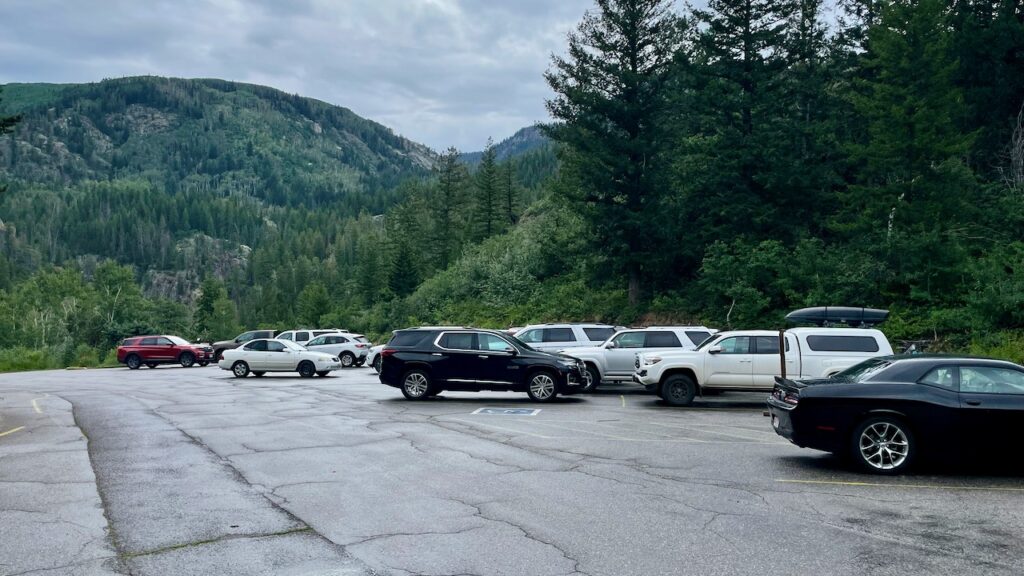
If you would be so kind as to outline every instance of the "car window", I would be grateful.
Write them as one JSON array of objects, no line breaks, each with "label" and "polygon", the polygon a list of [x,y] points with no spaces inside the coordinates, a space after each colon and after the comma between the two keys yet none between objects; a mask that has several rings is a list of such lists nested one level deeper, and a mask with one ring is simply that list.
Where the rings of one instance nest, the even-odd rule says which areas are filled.
[{"label": "car window", "polygon": [[595,342],[604,342],[615,333],[615,328],[595,327],[584,327],[583,330],[589,340]]},{"label": "car window", "polygon": [[746,354],[750,353],[750,337],[744,336],[743,336],[722,339],[718,344],[721,348],[721,354]]},{"label": "car window", "polygon": [[327,338],[329,337],[321,336],[314,339],[307,343],[307,346],[315,346],[333,343]]},{"label": "car window", "polygon": [[279,335],[277,339],[282,340],[290,340],[288,341],[294,340],[294,334],[291,332],[285,332],[280,335]]},{"label": "car window", "polygon": [[626,332],[616,335],[613,340],[618,348],[640,348],[644,347],[645,341],[645,334],[642,332]]},{"label": "car window", "polygon": [[247,342],[251,340],[255,337],[256,333],[254,332],[247,332],[240,335],[236,338],[236,343],[242,343]]},{"label": "car window", "polygon": [[388,343],[389,346],[400,346],[404,347],[417,345],[425,339],[430,333],[425,331],[410,330],[412,331],[401,331],[394,333],[394,334]]},{"label": "car window", "polygon": [[279,342],[270,340],[272,341],[264,341],[266,345],[266,350],[269,352],[283,352],[286,346],[283,342]]},{"label": "car window", "polygon": [[166,346],[167,345],[172,345],[172,343],[170,339],[163,337],[161,337],[156,339],[156,345]]},{"label": "car window", "polygon": [[267,351],[267,340],[257,340],[249,343],[250,344],[245,345],[243,349],[249,351]]},{"label": "car window", "polygon": [[861,362],[850,367],[834,375],[833,378],[838,379],[857,382],[863,382],[871,378],[892,364],[892,360],[883,358],[873,358]]},{"label": "car window", "polygon": [[501,338],[492,334],[480,333],[478,336],[478,349],[485,351],[503,351],[512,346],[508,342]]},{"label": "car window", "polygon": [[[757,354],[779,354],[779,340],[778,336],[757,336],[754,340],[755,349]],[[785,340],[785,350],[788,352],[790,348],[788,339]]]},{"label": "car window", "polygon": [[571,328],[548,328],[544,330],[544,342],[572,342],[576,341],[575,334]]},{"label": "car window", "polygon": [[310,332],[301,331],[303,332],[296,332],[294,340],[298,342],[302,342],[306,341],[310,339]]},{"label": "car window", "polygon": [[679,339],[673,331],[651,331],[646,333],[646,347],[651,348],[676,348],[683,347]]},{"label": "car window", "polygon": [[807,337],[808,348],[813,351],[840,352],[879,352],[879,347],[877,340],[871,336],[842,336],[820,335],[812,335]]},{"label": "car window", "polygon": [[1024,394],[1024,373],[1013,369],[985,366],[961,366],[960,371],[960,391],[967,393],[1017,394]]},{"label": "car window", "polygon": [[471,350],[475,349],[474,342],[474,338],[475,334],[471,333],[444,333],[439,342],[440,347],[452,350]]},{"label": "car window", "polygon": [[334,342],[332,343],[341,344],[348,343],[349,339],[345,337],[341,336],[336,336],[333,338]]},{"label": "car window", "polygon": [[359,336],[354,338],[355,341],[363,343],[369,343],[368,339],[363,336]]},{"label": "car window", "polygon": [[522,342],[529,343],[537,343],[543,341],[543,329],[532,329],[525,332],[518,337]]},{"label": "car window", "polygon": [[957,390],[957,368],[952,366],[941,366],[930,370],[920,381],[920,383],[955,391]]},{"label": "car window", "polygon": [[155,338],[142,338],[140,341],[139,345],[142,346],[151,346],[156,345],[157,339]]},{"label": "car window", "polygon": [[692,331],[685,331],[685,334],[690,341],[696,346],[699,345],[709,338],[711,337],[711,333],[707,331],[694,330]]}]

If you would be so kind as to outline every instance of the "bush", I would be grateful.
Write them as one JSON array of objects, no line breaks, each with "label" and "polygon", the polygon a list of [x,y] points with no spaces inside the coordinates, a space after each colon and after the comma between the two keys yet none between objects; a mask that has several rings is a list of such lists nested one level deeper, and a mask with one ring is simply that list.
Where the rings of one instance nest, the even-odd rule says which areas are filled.
[{"label": "bush", "polygon": [[17,347],[0,350],[0,372],[9,372],[54,369],[61,368],[62,364],[60,351],[51,348],[37,349],[22,347]]}]

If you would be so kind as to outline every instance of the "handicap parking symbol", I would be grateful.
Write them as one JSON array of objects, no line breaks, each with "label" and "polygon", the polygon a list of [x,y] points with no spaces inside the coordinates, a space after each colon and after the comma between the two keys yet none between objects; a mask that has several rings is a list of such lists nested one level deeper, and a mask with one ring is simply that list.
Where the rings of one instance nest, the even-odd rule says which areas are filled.
[{"label": "handicap parking symbol", "polygon": [[479,408],[471,414],[497,415],[508,416],[508,415],[525,416],[533,416],[537,414],[542,410],[538,409],[511,408]]}]

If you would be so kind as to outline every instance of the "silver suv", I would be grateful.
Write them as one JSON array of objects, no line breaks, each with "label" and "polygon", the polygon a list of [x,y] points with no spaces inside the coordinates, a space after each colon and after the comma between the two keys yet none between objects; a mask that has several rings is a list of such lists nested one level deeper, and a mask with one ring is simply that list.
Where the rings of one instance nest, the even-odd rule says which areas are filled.
[{"label": "silver suv", "polygon": [[718,331],[701,326],[672,326],[656,327],[620,330],[599,346],[566,349],[561,352],[584,361],[585,367],[586,391],[594,389],[602,382],[632,382],[638,353],[691,350]]},{"label": "silver suv", "polygon": [[571,348],[596,346],[611,337],[619,328],[607,324],[587,323],[567,323],[563,324],[547,324],[526,326],[515,333],[515,337],[535,349],[545,351],[555,351]]}]

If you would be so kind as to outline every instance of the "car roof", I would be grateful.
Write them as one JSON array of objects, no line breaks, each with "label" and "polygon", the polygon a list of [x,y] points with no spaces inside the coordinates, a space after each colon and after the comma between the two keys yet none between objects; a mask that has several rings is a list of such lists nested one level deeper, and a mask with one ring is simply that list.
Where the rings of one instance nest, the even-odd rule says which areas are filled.
[{"label": "car roof", "polygon": [[702,326],[649,326],[645,327],[626,328],[619,331],[660,330],[697,330],[711,332],[715,330]]},{"label": "car roof", "polygon": [[837,327],[797,327],[791,328],[785,331],[795,334],[824,334],[847,335],[876,335],[882,332],[876,328]]},{"label": "car roof", "polygon": [[894,355],[878,357],[880,359],[903,363],[916,362],[933,364],[937,365],[949,363],[981,364],[986,365],[1004,365],[1013,366],[1019,368],[1024,368],[1020,365],[1008,360],[981,356],[946,354],[902,354],[900,355]]},{"label": "car roof", "polygon": [[570,327],[599,328],[617,328],[614,326],[609,324],[597,323],[546,323],[542,324],[535,324],[524,326],[521,330],[542,328],[563,327]]}]

